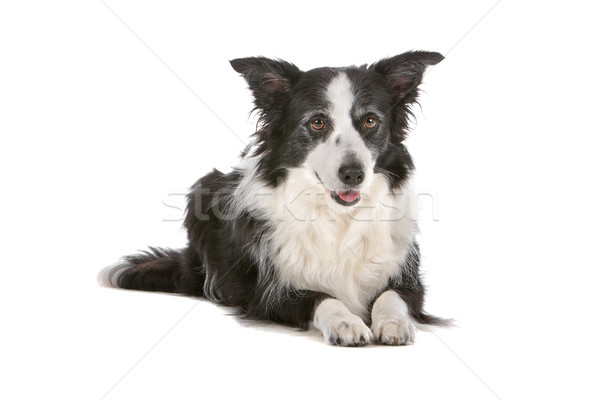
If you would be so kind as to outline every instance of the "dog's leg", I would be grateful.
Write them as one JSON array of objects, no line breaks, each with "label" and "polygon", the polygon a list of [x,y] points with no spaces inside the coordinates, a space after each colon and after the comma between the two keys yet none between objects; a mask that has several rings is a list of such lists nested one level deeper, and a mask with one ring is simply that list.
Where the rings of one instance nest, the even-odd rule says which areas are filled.
[{"label": "dog's leg", "polygon": [[390,345],[396,345],[413,344],[416,330],[414,321],[410,316],[408,307],[399,294],[392,290],[388,290],[381,294],[374,303],[372,310],[372,330],[377,341],[383,344]]},{"label": "dog's leg", "polygon": [[372,335],[371,331],[365,324],[361,318],[351,313],[345,305],[339,300],[333,298],[329,298],[320,302],[316,308],[313,319],[313,326],[322,332],[326,342],[344,346],[360,346],[368,344],[372,339]]},{"label": "dog's leg", "polygon": [[[264,295],[258,295],[250,302],[245,310],[248,317],[262,320],[266,320],[306,329],[315,328],[322,332],[327,343],[345,346],[358,346],[365,345],[372,341],[373,336],[370,330],[365,324],[360,317],[351,313],[342,302],[324,293],[308,290],[290,290],[283,293],[279,292],[275,299],[265,301]],[[257,294],[262,293],[258,290]]]}]

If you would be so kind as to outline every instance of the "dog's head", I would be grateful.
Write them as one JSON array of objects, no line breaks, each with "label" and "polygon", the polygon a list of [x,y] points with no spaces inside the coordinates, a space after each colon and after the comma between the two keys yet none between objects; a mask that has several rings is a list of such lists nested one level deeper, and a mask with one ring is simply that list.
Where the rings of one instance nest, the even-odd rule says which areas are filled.
[{"label": "dog's head", "polygon": [[289,168],[304,167],[314,174],[337,203],[348,207],[360,201],[360,192],[369,187],[376,173],[384,173],[393,187],[403,183],[412,168],[412,161],[402,143],[406,135],[411,105],[416,101],[420,84],[426,67],[440,62],[444,57],[438,53],[414,51],[379,61],[369,66],[340,68],[319,68],[304,72],[287,62],[259,57],[231,60],[232,67],[245,77],[254,95],[256,108],[260,116],[261,126],[257,133],[257,147],[254,155],[260,156],[259,169],[264,179],[274,187],[284,178]]}]

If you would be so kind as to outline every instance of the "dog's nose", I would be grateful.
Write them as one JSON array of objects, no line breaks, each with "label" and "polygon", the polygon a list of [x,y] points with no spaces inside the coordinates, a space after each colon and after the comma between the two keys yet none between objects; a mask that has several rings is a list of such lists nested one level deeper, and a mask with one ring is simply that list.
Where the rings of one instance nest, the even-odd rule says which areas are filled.
[{"label": "dog's nose", "polygon": [[362,183],[364,179],[364,170],[362,165],[356,164],[349,165],[344,165],[339,169],[338,173],[340,178],[343,183],[350,186],[354,186],[358,185]]}]

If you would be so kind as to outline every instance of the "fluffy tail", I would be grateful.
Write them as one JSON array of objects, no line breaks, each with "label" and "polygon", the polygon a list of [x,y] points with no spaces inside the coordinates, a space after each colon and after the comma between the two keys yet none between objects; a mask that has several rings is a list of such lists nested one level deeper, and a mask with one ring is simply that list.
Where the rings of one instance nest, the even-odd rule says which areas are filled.
[{"label": "fluffy tail", "polygon": [[194,278],[186,280],[186,274],[184,268],[184,254],[178,250],[151,248],[147,251],[138,254],[124,257],[122,262],[106,268],[98,276],[99,283],[104,286],[136,290],[153,291],[188,294],[202,296],[202,285],[193,285]]}]

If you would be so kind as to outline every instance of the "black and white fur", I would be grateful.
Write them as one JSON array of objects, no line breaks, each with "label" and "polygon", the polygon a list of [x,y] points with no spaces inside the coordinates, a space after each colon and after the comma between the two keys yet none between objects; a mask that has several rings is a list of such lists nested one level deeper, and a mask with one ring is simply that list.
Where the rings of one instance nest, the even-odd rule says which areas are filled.
[{"label": "black and white fur", "polygon": [[185,221],[189,242],[183,250],[152,249],[141,254],[125,257],[124,262],[107,270],[101,275],[104,283],[120,288],[179,293],[207,298],[219,304],[238,307],[245,317],[321,331],[327,342],[345,346],[363,345],[374,341],[385,344],[408,344],[414,341],[416,325],[445,322],[423,311],[424,290],[419,271],[419,249],[414,237],[417,231],[415,197],[411,184],[413,162],[403,143],[407,132],[410,107],[415,103],[425,68],[444,59],[439,53],[412,51],[367,66],[340,68],[319,68],[304,72],[287,62],[259,57],[232,60],[231,66],[246,79],[254,96],[260,122],[252,144],[243,154],[239,166],[227,174],[215,170],[201,178],[191,189]]}]

